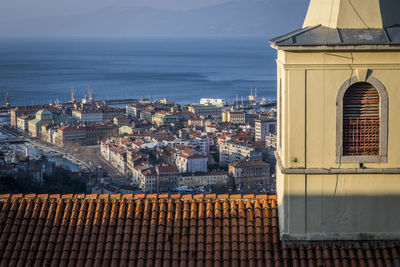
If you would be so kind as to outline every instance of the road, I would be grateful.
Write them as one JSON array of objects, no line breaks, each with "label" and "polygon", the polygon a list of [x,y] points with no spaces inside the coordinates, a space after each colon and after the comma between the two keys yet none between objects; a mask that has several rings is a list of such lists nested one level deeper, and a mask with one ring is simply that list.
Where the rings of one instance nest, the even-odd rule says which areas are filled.
[{"label": "road", "polygon": [[128,177],[122,174],[113,166],[108,162],[102,158],[100,154],[100,150],[98,145],[94,145],[92,146],[85,146],[80,149],[84,151],[80,153],[79,153],[83,158],[87,158],[92,165],[93,167],[101,166],[103,171],[106,171],[108,175],[114,183],[121,185],[130,185],[130,181]]}]

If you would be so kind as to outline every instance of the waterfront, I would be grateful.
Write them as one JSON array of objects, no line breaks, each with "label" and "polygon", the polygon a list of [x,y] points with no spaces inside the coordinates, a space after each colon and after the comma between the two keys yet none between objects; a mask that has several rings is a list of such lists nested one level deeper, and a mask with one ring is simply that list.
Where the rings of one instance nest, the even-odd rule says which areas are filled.
[{"label": "waterfront", "polygon": [[247,97],[251,88],[258,88],[258,96],[272,99],[276,98],[275,65],[271,64],[274,53],[268,46],[268,40],[263,38],[189,39],[176,39],[149,38],[145,39],[105,40],[54,40],[11,39],[0,42],[0,86],[8,89],[11,105],[46,104],[57,99],[61,102],[67,102],[70,98],[69,88],[74,85],[76,94],[79,99],[87,94],[86,87],[90,84],[95,93],[95,99],[138,98],[152,94],[154,98],[167,97],[179,103],[198,102],[201,97],[208,96],[219,97],[233,101],[237,95]]},{"label": "waterfront", "polygon": [[[1,146],[1,151],[10,157],[14,154],[26,155],[34,159],[39,159],[44,155],[47,159],[49,161],[55,162],[56,166],[61,167],[72,172],[77,172],[86,170],[87,168],[72,158],[65,154],[59,153],[53,150],[49,147],[40,146],[30,142],[25,142],[27,143],[13,144],[6,143]],[[0,140],[9,138],[14,136],[9,133],[4,131],[4,127],[0,132]]]}]

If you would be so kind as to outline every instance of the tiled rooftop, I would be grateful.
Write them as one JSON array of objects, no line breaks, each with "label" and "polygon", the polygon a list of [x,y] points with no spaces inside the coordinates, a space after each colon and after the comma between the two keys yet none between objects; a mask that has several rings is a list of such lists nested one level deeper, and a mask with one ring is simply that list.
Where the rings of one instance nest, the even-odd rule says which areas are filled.
[{"label": "tiled rooftop", "polygon": [[348,242],[284,243],[279,240],[278,215],[275,196],[256,195],[121,195],[0,195],[0,266],[392,266],[399,263],[400,242]]},{"label": "tiled rooftop", "polygon": [[239,162],[230,163],[229,166],[238,167],[236,168],[247,167],[252,167],[259,166],[261,167],[270,165],[268,163],[260,161],[237,161]]}]

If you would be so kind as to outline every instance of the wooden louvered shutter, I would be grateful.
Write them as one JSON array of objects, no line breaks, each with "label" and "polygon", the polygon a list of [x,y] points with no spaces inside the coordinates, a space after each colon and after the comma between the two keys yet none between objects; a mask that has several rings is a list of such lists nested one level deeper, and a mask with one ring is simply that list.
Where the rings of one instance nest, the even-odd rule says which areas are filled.
[{"label": "wooden louvered shutter", "polygon": [[379,93],[373,86],[368,83],[356,83],[347,89],[343,99],[343,155],[379,155],[380,120],[379,111]]}]

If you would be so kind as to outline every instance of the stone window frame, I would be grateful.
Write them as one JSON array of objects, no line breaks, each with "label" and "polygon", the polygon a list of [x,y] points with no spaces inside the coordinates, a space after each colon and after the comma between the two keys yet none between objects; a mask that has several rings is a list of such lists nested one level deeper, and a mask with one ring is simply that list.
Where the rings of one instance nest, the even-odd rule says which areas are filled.
[{"label": "stone window frame", "polygon": [[[344,82],[338,90],[336,104],[336,163],[387,163],[388,137],[388,97],[386,88],[381,81],[374,77],[370,76],[365,79],[359,79],[358,75],[352,77]],[[346,156],[343,155],[343,98],[346,91],[353,85],[360,82],[365,82],[371,84],[378,91],[380,99],[379,100],[380,129],[379,146],[379,155],[368,156],[364,155]]]}]

